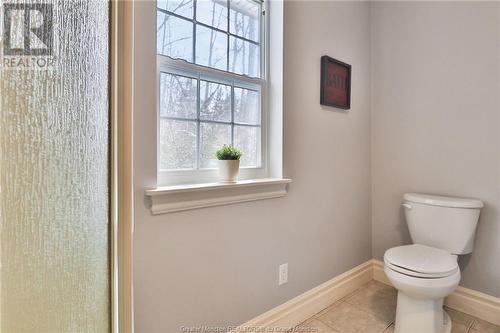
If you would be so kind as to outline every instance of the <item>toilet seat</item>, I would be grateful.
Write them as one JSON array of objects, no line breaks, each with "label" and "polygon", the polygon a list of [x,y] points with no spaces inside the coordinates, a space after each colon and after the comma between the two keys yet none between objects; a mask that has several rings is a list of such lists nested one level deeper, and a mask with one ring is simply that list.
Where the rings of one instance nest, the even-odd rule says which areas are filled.
[{"label": "toilet seat", "polygon": [[456,258],[456,256],[450,254],[443,250],[419,244],[414,244],[391,248],[387,250],[384,256],[384,261],[388,268],[399,273],[413,277],[430,279],[435,278],[441,278],[450,276],[456,273],[459,269]]},{"label": "toilet seat", "polygon": [[389,262],[386,261],[385,263],[387,267],[393,271],[412,277],[419,278],[431,279],[435,279],[442,278],[450,276],[454,274],[458,271],[458,268],[455,270],[451,272],[443,274],[444,273],[429,274],[417,272],[394,265]]}]

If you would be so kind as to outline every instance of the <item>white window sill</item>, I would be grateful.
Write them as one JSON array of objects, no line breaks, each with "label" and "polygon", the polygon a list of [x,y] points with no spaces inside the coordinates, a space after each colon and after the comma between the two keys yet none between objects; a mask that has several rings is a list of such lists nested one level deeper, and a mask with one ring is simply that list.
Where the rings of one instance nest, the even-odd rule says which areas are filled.
[{"label": "white window sill", "polygon": [[153,215],[169,213],[200,208],[231,204],[264,199],[282,197],[287,194],[287,185],[293,180],[289,179],[257,179],[255,180],[245,180],[230,184],[220,183],[213,183],[189,185],[182,185],[159,187],[155,189],[147,190],[144,193],[151,198],[151,211]]}]

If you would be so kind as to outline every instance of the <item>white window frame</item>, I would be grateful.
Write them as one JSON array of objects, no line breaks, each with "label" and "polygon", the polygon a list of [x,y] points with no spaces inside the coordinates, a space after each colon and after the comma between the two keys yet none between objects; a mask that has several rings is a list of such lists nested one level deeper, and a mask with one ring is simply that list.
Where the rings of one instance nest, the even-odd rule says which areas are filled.
[{"label": "white window frame", "polygon": [[[160,124],[160,78],[162,72],[176,75],[180,75],[208,81],[226,84],[233,86],[252,89],[260,88],[260,127],[261,131],[260,140],[260,167],[240,167],[239,180],[263,179],[269,177],[269,122],[268,93],[269,39],[268,25],[266,14],[268,10],[268,1],[248,0],[261,3],[263,12],[260,21],[260,64],[261,78],[255,78],[188,62],[181,59],[173,59],[164,55],[156,54],[156,95],[157,139],[157,186],[212,183],[218,181],[217,169],[160,170],[160,146],[159,142]],[[197,150],[201,149],[198,143]],[[199,132],[196,139],[199,140]],[[199,159],[199,153],[196,158]]]}]

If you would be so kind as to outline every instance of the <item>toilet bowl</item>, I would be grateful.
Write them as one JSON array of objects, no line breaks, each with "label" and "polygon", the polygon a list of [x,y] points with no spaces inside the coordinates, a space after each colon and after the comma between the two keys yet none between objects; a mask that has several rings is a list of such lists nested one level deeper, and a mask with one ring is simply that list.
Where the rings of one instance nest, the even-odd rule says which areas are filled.
[{"label": "toilet bowl", "polygon": [[472,253],[475,232],[480,210],[484,206],[480,200],[439,196],[423,194],[408,193],[404,195],[403,207],[411,237],[414,244],[396,247],[386,250],[384,257],[384,272],[392,284],[398,291],[395,325],[395,333],[450,333],[452,324],[448,315],[443,308],[444,298],[454,291],[457,287],[461,278],[460,271],[457,261],[458,255]]},{"label": "toilet bowl", "polygon": [[460,280],[460,273],[455,256],[449,254],[442,250],[422,245],[415,244],[393,248],[387,251],[384,257],[384,271],[394,287],[398,290],[398,294],[395,327],[395,333],[446,333],[451,332],[451,322],[443,307],[443,299],[456,289]]}]

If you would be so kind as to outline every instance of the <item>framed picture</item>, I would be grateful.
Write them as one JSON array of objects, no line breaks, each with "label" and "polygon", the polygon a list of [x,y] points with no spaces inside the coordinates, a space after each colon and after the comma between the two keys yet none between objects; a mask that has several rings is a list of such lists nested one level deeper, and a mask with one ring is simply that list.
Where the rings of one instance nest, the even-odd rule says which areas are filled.
[{"label": "framed picture", "polygon": [[320,104],[345,109],[350,109],[351,81],[351,65],[345,63],[325,55],[321,57],[321,79]]}]

